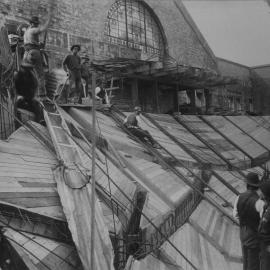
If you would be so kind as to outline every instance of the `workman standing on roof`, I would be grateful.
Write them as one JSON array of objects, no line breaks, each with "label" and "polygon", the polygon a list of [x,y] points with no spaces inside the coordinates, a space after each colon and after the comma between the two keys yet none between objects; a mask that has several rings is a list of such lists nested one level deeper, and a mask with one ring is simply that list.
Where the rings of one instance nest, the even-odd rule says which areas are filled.
[{"label": "workman standing on roof", "polygon": [[[63,69],[67,72],[69,77],[70,85],[69,84],[70,91],[68,95],[68,98],[75,98],[74,102],[82,103],[83,88],[81,80],[81,59],[79,55],[78,54],[81,49],[81,46],[76,44],[71,47],[71,50],[72,54],[67,55],[64,60],[63,63]],[[74,83],[75,85],[75,90],[74,87]]]},{"label": "workman standing on roof", "polygon": [[124,122],[125,127],[134,135],[144,142],[146,143],[149,142],[155,148],[160,148],[151,135],[147,130],[143,130],[139,125],[140,120],[141,108],[137,106],[134,108],[134,112],[127,116]]},{"label": "workman standing on roof", "polygon": [[260,261],[261,266],[260,270],[269,270],[270,268],[270,179],[266,179],[260,186],[265,202],[265,204],[260,223],[259,228],[260,248],[261,249],[260,256]]},{"label": "workman standing on roof", "polygon": [[29,64],[33,65],[38,79],[38,85],[39,83],[38,91],[37,95],[43,100],[47,100],[47,94],[45,86],[45,80],[43,66],[43,60],[42,55],[40,50],[43,46],[39,41],[39,37],[41,33],[45,32],[48,28],[49,24],[51,20],[52,10],[52,3],[50,3],[48,14],[48,18],[44,24],[40,24],[39,17],[33,15],[29,22],[30,24],[26,30],[24,34],[24,48],[25,50],[23,58],[23,62]]},{"label": "workman standing on roof", "polygon": [[233,214],[235,218],[239,218],[240,224],[240,238],[242,247],[243,263],[243,270],[260,270],[260,261],[259,256],[260,250],[258,230],[260,219],[260,215],[262,214],[265,202],[259,198],[259,189],[260,181],[258,176],[256,173],[250,172],[246,177],[247,185],[247,190],[239,195],[236,200],[234,206]]}]

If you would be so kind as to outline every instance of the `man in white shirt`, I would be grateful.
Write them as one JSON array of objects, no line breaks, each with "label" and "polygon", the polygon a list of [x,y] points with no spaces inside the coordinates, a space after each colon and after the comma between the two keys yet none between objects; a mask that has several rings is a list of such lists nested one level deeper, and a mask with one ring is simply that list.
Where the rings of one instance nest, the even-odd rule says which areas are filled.
[{"label": "man in white shirt", "polygon": [[28,63],[33,65],[37,75],[39,85],[38,90],[38,96],[41,98],[45,98],[47,94],[45,86],[45,81],[43,67],[43,63],[42,56],[40,51],[41,47],[41,43],[39,41],[39,35],[47,30],[51,19],[52,9],[52,4],[50,4],[47,21],[41,25],[38,17],[34,16],[29,20],[30,25],[26,30],[24,34],[24,46],[25,52],[23,58],[23,63]]},{"label": "man in white shirt", "polygon": [[139,125],[140,120],[141,108],[137,106],[137,107],[134,108],[134,112],[125,118],[124,123],[125,126],[130,132],[141,140],[146,143],[150,142],[151,145],[155,148],[160,148],[160,147],[156,142],[149,132],[147,130],[143,130]]}]

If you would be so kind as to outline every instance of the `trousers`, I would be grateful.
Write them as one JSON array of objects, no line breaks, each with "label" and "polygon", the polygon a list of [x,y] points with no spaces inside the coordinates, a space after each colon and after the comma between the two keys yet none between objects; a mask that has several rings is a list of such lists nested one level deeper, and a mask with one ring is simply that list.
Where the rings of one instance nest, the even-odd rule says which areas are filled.
[{"label": "trousers", "polygon": [[70,81],[69,92],[68,97],[70,98],[74,97],[78,97],[78,102],[81,103],[82,101],[83,92],[83,88],[81,80],[81,74],[80,70],[71,70],[69,71],[70,75],[69,80]]},{"label": "trousers", "polygon": [[127,127],[130,132],[144,142],[147,142],[147,140],[153,145],[155,145],[155,141],[149,132],[146,130],[140,129],[142,128]]},{"label": "trousers", "polygon": [[260,264],[260,270],[269,270],[270,268],[270,244],[268,245],[263,243],[261,244],[260,261],[261,266]]},{"label": "trousers", "polygon": [[23,60],[25,62],[34,65],[34,69],[36,73],[38,80],[38,90],[37,94],[39,97],[43,97],[46,96],[45,77],[43,69],[43,64],[42,57],[41,53],[39,49],[34,48],[32,49],[26,49],[24,53]]},{"label": "trousers", "polygon": [[[248,247],[243,245],[242,247],[243,259],[243,270],[260,270],[260,249],[259,247],[253,248]],[[270,269],[269,267],[268,269]]]}]

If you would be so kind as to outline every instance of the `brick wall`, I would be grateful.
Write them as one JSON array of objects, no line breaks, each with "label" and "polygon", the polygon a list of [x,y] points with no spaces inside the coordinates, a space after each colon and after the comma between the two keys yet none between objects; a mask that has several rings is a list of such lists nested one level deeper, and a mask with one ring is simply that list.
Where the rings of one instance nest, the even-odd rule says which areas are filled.
[{"label": "brick wall", "polygon": [[184,6],[181,0],[144,0],[151,7],[158,17],[162,25],[168,44],[168,53],[181,64],[191,66],[216,70],[216,61],[213,53]]},{"label": "brick wall", "polygon": [[[140,51],[117,45],[108,44],[105,40],[104,33],[105,23],[108,11],[115,0],[56,0],[54,3],[53,17],[48,34],[47,41],[47,48],[50,52],[51,63],[53,67],[60,65],[63,57],[68,51],[71,44],[78,43],[82,44],[82,51],[85,51],[96,59],[110,58],[115,56],[133,58],[140,58]],[[157,16],[161,24],[167,43],[167,51],[170,56],[181,64],[210,69],[216,69],[215,59],[210,49],[200,34],[194,23],[188,14],[180,0],[144,0]],[[48,4],[48,0],[0,0],[0,11],[7,19],[20,22],[25,22],[33,15],[38,15],[42,17],[47,13],[46,8]]]},{"label": "brick wall", "polygon": [[[267,67],[258,68],[258,73],[256,67],[255,69],[236,63],[226,60],[217,57],[218,63],[218,67],[222,75],[235,77],[239,79],[239,83],[235,85],[222,87],[222,89],[217,89],[216,93],[219,93],[224,96],[232,96],[237,97],[241,96],[242,106],[243,109],[249,111],[249,100],[252,99],[253,100],[254,110],[257,113],[269,114],[270,112],[269,106],[270,98],[270,82],[267,86],[267,80],[265,80],[267,76]],[[270,69],[268,66],[268,72]]]}]

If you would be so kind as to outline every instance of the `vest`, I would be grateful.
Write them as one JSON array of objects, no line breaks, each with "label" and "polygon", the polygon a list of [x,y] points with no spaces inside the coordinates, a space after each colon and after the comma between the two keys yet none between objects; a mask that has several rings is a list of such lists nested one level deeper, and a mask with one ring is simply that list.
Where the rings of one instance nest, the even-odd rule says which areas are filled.
[{"label": "vest", "polygon": [[127,118],[126,125],[129,126],[138,126],[138,122],[136,118],[136,114],[134,113],[130,114]]},{"label": "vest", "polygon": [[241,194],[240,194],[237,205],[237,210],[240,222],[240,237],[242,244],[248,247],[256,247],[259,245],[258,230],[260,219],[259,213],[256,210],[255,206],[256,202],[259,198],[258,193],[257,195],[256,191],[247,190],[247,191]]}]

